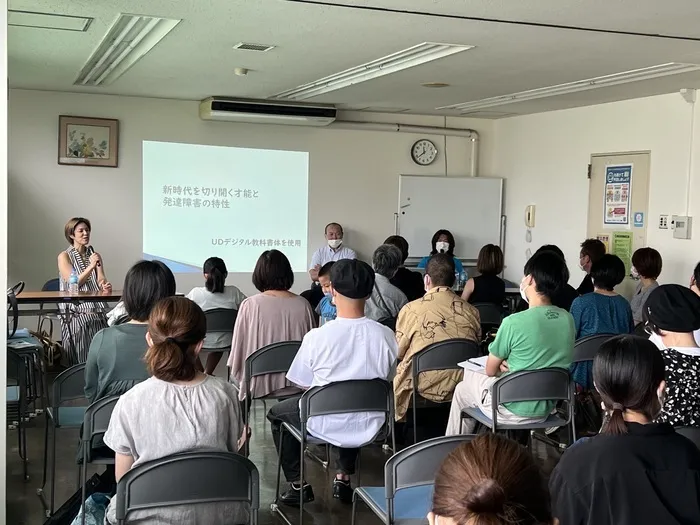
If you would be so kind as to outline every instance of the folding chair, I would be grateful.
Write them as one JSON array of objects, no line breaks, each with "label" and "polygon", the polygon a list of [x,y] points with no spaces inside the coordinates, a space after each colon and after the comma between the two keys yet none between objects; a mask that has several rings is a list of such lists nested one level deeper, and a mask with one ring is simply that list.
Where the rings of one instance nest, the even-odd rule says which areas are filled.
[{"label": "folding chair", "polygon": [[[231,309],[217,308],[204,311],[207,323],[207,335],[222,334],[232,334],[237,317],[238,309]],[[213,348],[207,347],[202,348],[202,353],[217,352],[223,353],[231,350],[231,344]]]},{"label": "folding chair", "polygon": [[[536,370],[525,370],[506,375],[497,380],[492,387],[492,412],[491,416],[484,414],[478,407],[469,407],[461,411],[461,419],[470,417],[489,428],[495,433],[499,431],[531,430],[555,427],[562,427],[571,425],[571,435],[575,437],[574,406],[574,387],[568,371],[560,368],[547,368]],[[550,414],[543,422],[535,423],[498,423],[498,410],[501,404],[523,401],[566,401],[565,411],[566,419],[561,418],[559,414]],[[559,448],[566,448],[563,444]],[[531,444],[531,438],[527,441]]]},{"label": "folding chair", "polygon": [[[46,510],[47,518],[54,513],[55,483],[56,445],[57,432],[58,428],[78,428],[82,425],[86,409],[86,406],[64,406],[67,402],[78,400],[86,401],[84,391],[85,382],[84,377],[85,363],[73,366],[64,371],[56,377],[52,386],[52,395],[51,404],[46,410],[43,477],[41,488],[37,489],[37,494],[40,498]],[[44,497],[43,490],[46,484],[48,460],[49,436],[49,426],[53,429],[52,433],[51,494],[50,506],[47,506]]]},{"label": "folding chair", "polygon": [[395,454],[386,462],[384,470],[385,485],[381,487],[357,487],[353,493],[352,525],[355,524],[357,501],[361,500],[387,525],[399,525],[409,520],[423,520],[430,510],[435,474],[446,457],[458,446],[473,439],[474,435],[459,435],[434,438],[411,446]]},{"label": "folding chair", "polygon": [[[463,362],[471,358],[476,358],[481,355],[479,345],[471,340],[460,338],[455,338],[432,344],[414,355],[412,361],[412,383],[413,391],[412,395],[413,415],[413,425],[414,443],[417,443],[417,405],[419,400],[418,383],[419,375],[424,372],[435,370],[456,370],[460,369],[459,363]],[[421,397],[423,405],[429,406],[429,402]]]},{"label": "folding chair", "polygon": [[[244,382],[242,386],[247,389],[247,394],[245,398],[245,410],[244,419],[247,423],[249,419],[249,413],[252,400],[252,393],[250,386],[252,378],[264,375],[276,373],[287,373],[300,347],[302,341],[286,341],[270,344],[256,351],[247,357],[244,366]],[[274,393],[258,398],[264,401],[268,399],[274,400],[283,398],[288,396],[279,396]],[[244,448],[244,452],[247,457],[249,450],[249,443],[247,439]]]},{"label": "folding chair", "polygon": [[572,362],[572,364],[575,363],[587,361],[592,361],[597,353],[601,345],[616,334],[597,334],[591,336],[585,337],[576,341],[574,345],[574,352]]},{"label": "folding chair", "polygon": [[[15,409],[17,414],[16,425],[18,432],[18,441],[19,455],[23,464],[24,481],[29,481],[28,470],[28,464],[25,421],[27,417],[27,372],[25,359],[13,351],[8,349],[7,354],[7,375],[8,385],[6,388],[6,403],[8,408]],[[8,422],[11,420],[10,415],[10,411],[8,410]],[[14,382],[14,386],[9,384]]]},{"label": "folding chair", "polygon": [[124,524],[129,513],[133,511],[162,508],[178,505],[190,505],[225,502],[238,503],[250,503],[250,523],[254,525],[258,524],[259,494],[259,472],[255,465],[248,459],[238,454],[229,452],[208,452],[202,451],[179,454],[148,462],[131,469],[118,481],[116,497],[116,516],[118,525]]},{"label": "folding chair", "polygon": [[[81,439],[82,453],[82,461],[80,483],[82,490],[81,506],[85,505],[86,498],[87,466],[88,463],[95,464],[106,465],[115,463],[115,458],[113,454],[103,455],[96,453],[93,447],[96,439],[103,437],[107,430],[113,410],[120,396],[113,396],[98,400],[90,405],[85,412]],[[85,513],[83,508],[81,524],[84,525],[85,521]]]},{"label": "folding chair", "polygon": [[[364,412],[379,412],[385,414],[384,433],[380,430],[376,436],[362,447],[372,443],[383,434],[392,436],[392,450],[396,450],[395,437],[393,430],[394,410],[393,384],[381,379],[370,380],[353,380],[337,382],[307,390],[302,396],[300,402],[300,412],[301,428],[297,428],[287,423],[282,424],[280,439],[275,500],[271,505],[271,512],[277,512],[288,525],[293,524],[278,505],[280,488],[282,450],[284,439],[284,432],[289,432],[300,444],[300,453],[301,459],[300,478],[304,480],[304,457],[306,444],[325,445],[325,441],[307,434],[307,425],[309,418],[318,416]],[[303,525],[303,491],[300,490],[299,525]],[[358,455],[358,486],[360,475]]]},{"label": "folding chair", "polygon": [[696,427],[676,427],[675,432],[685,437],[691,441],[700,449],[700,428]]},{"label": "folding chair", "polygon": [[479,311],[482,330],[482,337],[490,331],[499,327],[503,319],[503,309],[501,306],[491,303],[477,303],[472,305]]}]

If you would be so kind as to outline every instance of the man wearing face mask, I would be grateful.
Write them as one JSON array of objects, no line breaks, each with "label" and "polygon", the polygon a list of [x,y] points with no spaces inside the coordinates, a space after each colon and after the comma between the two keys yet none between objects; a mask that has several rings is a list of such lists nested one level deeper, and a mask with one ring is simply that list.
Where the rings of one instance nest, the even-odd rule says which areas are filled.
[{"label": "man wearing face mask", "polygon": [[323,292],[319,283],[319,272],[324,265],[330,262],[334,262],[344,259],[357,259],[356,252],[343,244],[343,238],[344,234],[342,226],[337,223],[333,222],[326,225],[325,232],[326,244],[315,251],[312,257],[309,271],[309,275],[312,280],[312,285],[311,289],[300,294],[306,298],[314,310],[323,298]]},{"label": "man wearing face mask", "polygon": [[[528,310],[506,317],[499,328],[495,339],[489,347],[489,354],[484,373],[464,369],[464,380],[455,388],[446,435],[469,434],[474,433],[476,421],[470,418],[461,421],[461,413],[464,408],[477,407],[486,414],[492,413],[491,388],[500,376],[513,372],[554,367],[567,369],[572,362],[575,330],[573,318],[566,310],[553,306],[551,298],[568,282],[569,273],[564,260],[552,251],[543,251],[532,256],[524,267],[524,276],[520,285],[521,297],[530,304]],[[554,403],[549,401],[525,401],[509,403],[499,408],[499,421],[511,424],[544,422],[554,407]]]},{"label": "man wearing face mask", "polygon": [[579,261],[579,268],[586,273],[586,274],[577,290],[579,295],[583,295],[594,291],[593,281],[590,275],[590,271],[593,264],[599,260],[606,252],[606,248],[604,243],[598,239],[586,239],[581,245]]},{"label": "man wearing face mask", "polygon": [[700,298],[688,288],[676,284],[660,286],[652,291],[644,307],[644,315],[646,319],[646,328],[650,335],[650,340],[655,343],[660,350],[665,363],[667,390],[667,394],[661,415],[656,421],[668,423],[675,427],[687,426],[700,427],[700,398],[697,393],[700,389],[700,349],[694,337],[694,331],[700,329]]}]

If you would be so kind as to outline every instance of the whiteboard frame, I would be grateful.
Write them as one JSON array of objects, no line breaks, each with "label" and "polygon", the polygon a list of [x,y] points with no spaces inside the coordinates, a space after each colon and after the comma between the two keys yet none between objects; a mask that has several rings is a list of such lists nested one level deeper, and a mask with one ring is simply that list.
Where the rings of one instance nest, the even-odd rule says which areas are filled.
[{"label": "whiteboard frame", "polygon": [[[397,210],[394,214],[394,235],[401,235],[400,230],[401,198],[401,187],[402,177],[418,177],[428,179],[471,179],[476,178],[481,179],[496,180],[500,181],[500,192],[499,203],[500,215],[499,238],[499,245],[505,257],[505,243],[506,221],[506,216],[503,209],[504,197],[504,185],[505,179],[501,177],[473,177],[465,175],[461,176],[436,176],[406,173],[399,173],[398,178]],[[406,261],[406,266],[411,266],[415,265],[420,261],[421,257],[409,257]],[[461,262],[475,265],[477,260],[468,258],[458,257]]]}]

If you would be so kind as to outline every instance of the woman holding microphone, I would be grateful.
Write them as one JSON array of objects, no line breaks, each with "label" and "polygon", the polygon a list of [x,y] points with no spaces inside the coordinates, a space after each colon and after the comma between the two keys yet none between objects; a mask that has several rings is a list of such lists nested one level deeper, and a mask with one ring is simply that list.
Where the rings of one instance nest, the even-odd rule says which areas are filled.
[{"label": "woman holding microphone", "polygon": [[[70,291],[71,277],[76,278],[78,291],[111,293],[113,287],[106,278],[100,253],[95,252],[90,244],[91,225],[89,219],[76,217],[69,220],[65,226],[65,236],[70,246],[58,255],[59,282],[61,291]],[[71,366],[86,361],[90,344],[94,335],[100,330],[108,326],[104,312],[107,307],[106,303],[84,303],[75,305],[58,305],[65,314],[70,307],[72,316],[61,315],[62,342],[68,358],[68,365]]]}]

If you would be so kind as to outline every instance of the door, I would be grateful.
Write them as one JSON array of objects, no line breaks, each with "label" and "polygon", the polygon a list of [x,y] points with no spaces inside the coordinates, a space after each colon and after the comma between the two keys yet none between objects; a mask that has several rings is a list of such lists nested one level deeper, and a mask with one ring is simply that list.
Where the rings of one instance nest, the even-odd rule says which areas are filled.
[{"label": "door", "polygon": [[592,155],[590,175],[587,232],[588,238],[600,238],[608,246],[608,252],[620,256],[625,264],[626,270],[626,278],[616,291],[629,299],[633,294],[636,283],[630,277],[632,253],[637,249],[646,246],[646,235],[649,218],[648,213],[650,154],[646,153],[628,153],[605,155]]}]

